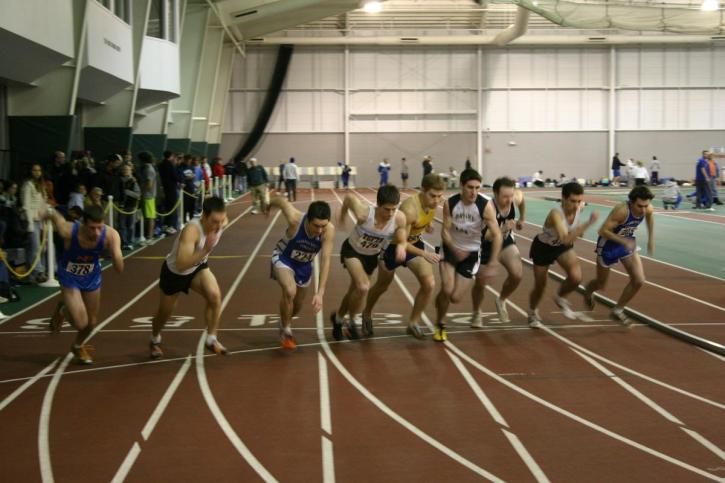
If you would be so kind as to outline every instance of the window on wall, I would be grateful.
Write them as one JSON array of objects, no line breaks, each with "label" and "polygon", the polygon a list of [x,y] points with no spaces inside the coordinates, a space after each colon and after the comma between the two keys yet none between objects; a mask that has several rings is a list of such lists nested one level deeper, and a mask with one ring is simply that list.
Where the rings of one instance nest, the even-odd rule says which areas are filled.
[{"label": "window on wall", "polygon": [[129,24],[131,23],[131,10],[130,0],[114,0],[114,12],[116,16],[124,21]]},{"label": "window on wall", "polygon": [[178,8],[178,0],[151,0],[151,9],[148,22],[147,35],[154,37],[168,40],[173,42],[177,42]]},{"label": "window on wall", "polygon": [[131,0],[97,0],[99,3],[112,12],[119,18],[125,22],[130,24],[130,4]]},{"label": "window on wall", "polygon": [[163,2],[166,0],[151,0],[150,10],[146,35],[151,37],[160,38],[164,38],[163,31],[162,21],[164,17],[163,12]]}]

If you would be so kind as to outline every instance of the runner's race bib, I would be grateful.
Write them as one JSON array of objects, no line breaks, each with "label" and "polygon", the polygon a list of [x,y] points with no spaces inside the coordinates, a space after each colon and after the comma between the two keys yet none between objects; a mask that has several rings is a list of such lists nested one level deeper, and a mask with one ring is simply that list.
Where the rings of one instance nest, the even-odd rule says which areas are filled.
[{"label": "runner's race bib", "polygon": [[316,254],[315,253],[297,250],[293,250],[290,254],[290,258],[298,262],[305,263],[311,262],[314,258]]},{"label": "runner's race bib", "polygon": [[84,276],[90,274],[93,270],[95,264],[91,263],[79,263],[69,262],[67,265],[66,270],[70,273],[74,275],[80,276]]}]

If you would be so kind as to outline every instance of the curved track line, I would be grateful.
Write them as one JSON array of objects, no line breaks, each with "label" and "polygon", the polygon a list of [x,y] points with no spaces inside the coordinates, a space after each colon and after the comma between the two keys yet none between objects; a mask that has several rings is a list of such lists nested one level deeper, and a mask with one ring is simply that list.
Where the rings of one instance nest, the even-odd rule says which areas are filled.
[{"label": "curved track line", "polygon": [[[716,407],[720,409],[725,409],[725,405],[676,387],[664,382],[617,363],[609,359],[579,345],[563,336],[560,335],[545,325],[541,329],[557,338],[566,344],[579,350],[594,358],[611,365],[630,374],[641,378],[647,381],[696,400]],[[509,300],[510,305],[522,315],[527,316],[526,311]],[[499,293],[491,287],[487,285],[486,289],[498,297]],[[430,247],[433,246],[424,239],[424,243]],[[429,327],[433,327],[432,326],[428,320]],[[365,198],[358,194],[363,199],[367,201]]]},{"label": "curved track line", "polygon": [[38,438],[39,464],[43,483],[53,483],[54,481],[50,452],[49,437],[49,425],[53,398],[61,377],[65,369],[73,358],[72,354],[68,353],[60,364],[53,376],[49,384],[44,396],[41,409],[39,425]]},{"label": "curved track line", "polygon": [[[56,371],[45,393],[40,417],[39,428],[39,456],[41,469],[41,473],[44,483],[54,481],[50,456],[49,439],[50,410],[55,393],[61,377],[73,357],[71,353],[68,353],[63,361]],[[85,343],[89,340],[128,308],[133,305],[154,287],[158,284],[158,280],[155,280],[132,299],[107,318],[101,323],[96,326],[84,341]],[[228,224],[230,225],[235,222],[245,215],[252,208],[250,207],[245,211]],[[31,385],[27,385],[26,389]]]},{"label": "curved track line", "polygon": [[[421,430],[389,407],[378,398],[354,377],[339,360],[332,351],[326,339],[322,314],[322,309],[316,314],[317,332],[321,346],[326,356],[344,378],[367,399],[382,412],[409,431],[433,447],[458,463],[491,482],[503,483],[503,480],[475,464]],[[319,264],[316,257],[314,263],[314,277],[316,290],[319,282]]]},{"label": "curved track line", "polygon": [[[196,370],[198,382],[205,401],[215,419],[224,433],[238,452],[264,481],[273,483],[277,481],[252,453],[233,429],[218,405],[208,383],[204,363],[205,340],[208,334],[205,329],[200,337],[196,353]],[[240,272],[237,276],[222,302],[220,317],[229,302],[239,284],[251,265],[260,249],[280,215],[282,211],[278,211]]]},{"label": "curved track line", "polygon": [[[475,368],[502,384],[537,403],[581,424],[612,438],[672,464],[718,482],[723,481],[719,477],[687,463],[648,447],[644,445],[596,424],[531,393],[502,377],[479,363],[448,340],[443,344],[462,359],[466,361]],[[398,284],[412,305],[413,297],[401,281],[397,279]],[[434,327],[427,315],[423,314],[422,318],[430,328]]]},{"label": "curved track line", "polygon": [[3,400],[0,404],[0,412],[28,388],[38,380],[46,375],[55,365],[61,358],[56,358],[54,361],[34,376],[30,378],[27,378],[26,382],[20,386]]}]

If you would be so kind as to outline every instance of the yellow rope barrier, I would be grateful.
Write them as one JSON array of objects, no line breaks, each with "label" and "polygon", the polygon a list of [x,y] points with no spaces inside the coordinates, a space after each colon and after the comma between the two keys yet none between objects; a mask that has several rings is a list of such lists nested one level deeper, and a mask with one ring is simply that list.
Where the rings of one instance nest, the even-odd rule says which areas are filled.
[{"label": "yellow rope barrier", "polygon": [[186,192],[185,190],[182,190],[182,193],[193,198],[198,198],[198,196],[194,194]]},{"label": "yellow rope barrier", "polygon": [[157,215],[160,216],[165,217],[163,216],[168,216],[174,212],[175,211],[176,211],[182,199],[183,198],[179,197],[174,207],[167,213],[165,213],[157,212]]},{"label": "yellow rope barrier", "polygon": [[138,200],[134,209],[134,210],[130,212],[123,211],[116,203],[113,203],[113,206],[114,210],[124,215],[132,215],[139,211],[138,204]]},{"label": "yellow rope barrier", "polygon": [[9,272],[13,274],[16,278],[21,279],[28,277],[34,270],[38,264],[43,253],[43,250],[47,242],[48,229],[44,229],[41,244],[31,267],[24,273],[20,273],[14,270],[7,262],[4,252],[0,252],[0,253],[4,253],[1,258],[3,263],[7,268]]}]

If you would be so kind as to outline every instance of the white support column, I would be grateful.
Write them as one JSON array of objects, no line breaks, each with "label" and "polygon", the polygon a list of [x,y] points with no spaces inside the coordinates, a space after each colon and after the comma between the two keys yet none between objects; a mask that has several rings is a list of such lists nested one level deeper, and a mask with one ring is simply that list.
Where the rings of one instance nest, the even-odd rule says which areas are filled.
[{"label": "white support column", "polygon": [[344,103],[343,116],[344,114],[344,138],[343,142],[344,146],[344,164],[350,164],[350,138],[349,119],[350,115],[349,92],[349,47],[346,45],[344,49],[343,75]]},{"label": "white support column", "polygon": [[616,151],[616,48],[612,45],[610,48],[609,73],[609,89],[608,144],[608,159],[606,160],[605,173],[607,173],[607,177],[609,177],[611,165],[610,164],[613,157]]},{"label": "white support column", "polygon": [[483,118],[482,99],[483,101],[482,92],[482,47],[478,45],[477,50],[477,114],[476,139],[476,147],[477,151],[476,158],[476,165],[479,173],[483,173],[483,149],[482,134]]}]

